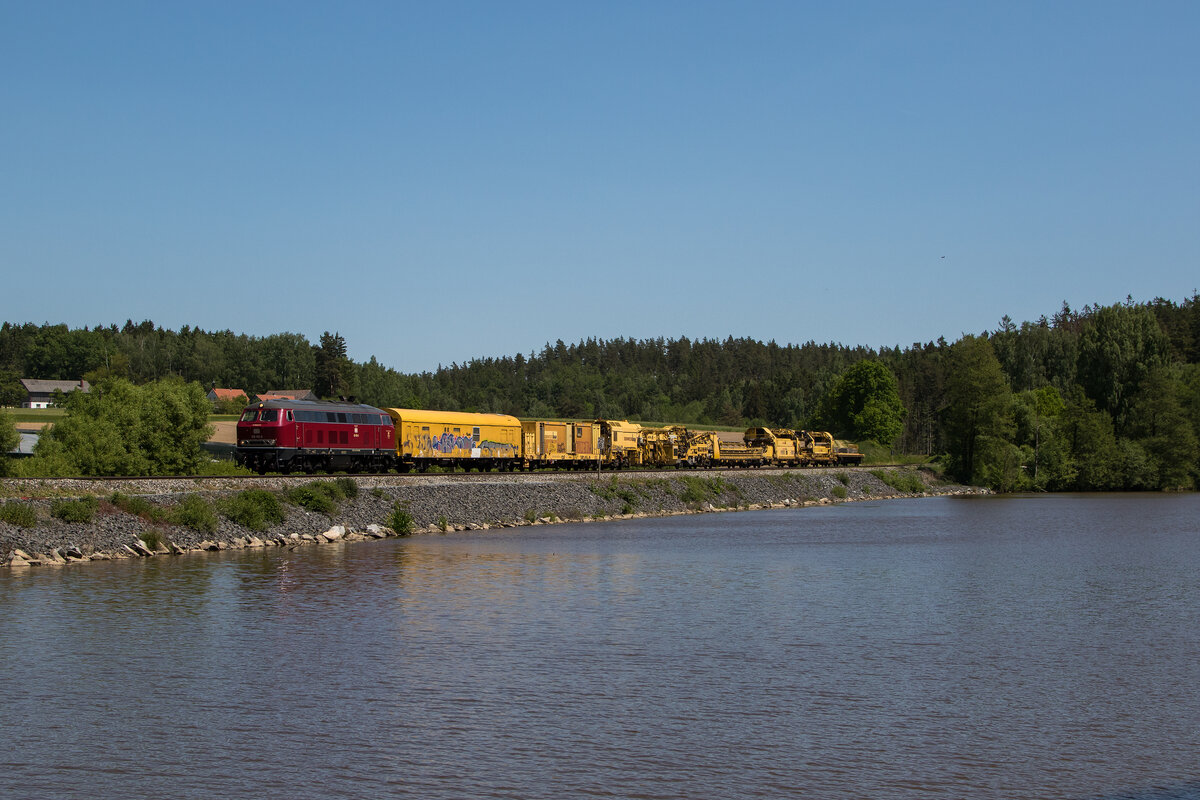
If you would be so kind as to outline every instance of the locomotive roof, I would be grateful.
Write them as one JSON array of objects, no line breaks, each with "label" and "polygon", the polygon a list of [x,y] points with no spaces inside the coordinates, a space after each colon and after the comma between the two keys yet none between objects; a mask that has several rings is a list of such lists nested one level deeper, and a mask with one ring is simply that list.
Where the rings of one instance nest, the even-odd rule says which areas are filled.
[{"label": "locomotive roof", "polygon": [[326,401],[273,399],[250,404],[251,407],[305,409],[324,411],[350,413],[368,413],[385,414],[383,410],[373,406],[337,401]]}]

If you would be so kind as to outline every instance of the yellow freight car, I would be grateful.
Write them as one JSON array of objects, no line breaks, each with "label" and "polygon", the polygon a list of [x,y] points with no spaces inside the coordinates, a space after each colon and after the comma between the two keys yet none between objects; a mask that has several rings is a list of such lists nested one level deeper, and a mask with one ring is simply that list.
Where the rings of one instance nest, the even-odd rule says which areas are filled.
[{"label": "yellow freight car", "polygon": [[752,446],[747,444],[725,441],[715,432],[699,432],[691,434],[681,458],[686,465],[695,467],[732,466],[761,466],[770,462],[770,448],[766,446]]},{"label": "yellow freight car", "polygon": [[804,464],[808,466],[828,466],[835,463],[834,440],[830,432],[814,431],[800,431],[801,450]]},{"label": "yellow freight car", "polygon": [[680,425],[658,428],[642,428],[639,437],[642,464],[656,467],[679,466],[681,457],[689,437],[688,430]]},{"label": "yellow freight car", "polygon": [[798,464],[799,458],[796,432],[790,429],[758,427],[753,427],[746,430],[744,434],[744,442],[748,447],[765,448],[769,450],[768,461],[772,463],[785,466]]},{"label": "yellow freight car", "polygon": [[591,422],[522,421],[524,462],[527,468],[550,467],[586,469],[596,469],[601,456],[598,445],[600,441],[600,423]]},{"label": "yellow freight car", "polygon": [[600,443],[599,447],[604,463],[619,469],[625,466],[636,466],[642,463],[640,436],[642,426],[637,423],[631,423],[627,421],[597,420],[600,431]]},{"label": "yellow freight car", "polygon": [[386,408],[395,425],[396,461],[401,471],[424,470],[433,465],[485,470],[496,468],[510,470],[521,466],[522,426],[519,419],[507,415]]}]

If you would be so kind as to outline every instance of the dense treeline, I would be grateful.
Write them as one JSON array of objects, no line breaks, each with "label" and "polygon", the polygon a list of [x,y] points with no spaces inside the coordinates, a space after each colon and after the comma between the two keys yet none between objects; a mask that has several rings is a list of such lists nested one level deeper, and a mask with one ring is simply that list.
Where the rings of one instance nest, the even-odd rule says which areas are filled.
[{"label": "dense treeline", "polygon": [[259,393],[270,389],[311,388],[324,397],[355,396],[368,404],[501,412],[524,417],[619,418],[679,423],[827,428],[846,438],[877,441],[900,452],[940,456],[954,477],[1003,489],[1095,490],[1193,487],[1200,472],[1200,295],[1179,303],[1168,300],[1062,309],[1051,317],[1018,325],[1006,317],[996,329],[958,339],[877,350],[831,344],[782,345],[745,339],[616,339],[547,344],[539,353],[473,360],[417,375],[404,375],[375,361],[351,363],[341,336],[325,332],[317,345],[291,332],[259,338],[197,329],[165,330],[147,322],[72,331],[63,325],[0,325],[0,405],[20,400],[19,378],[125,380],[137,385],[168,378]]}]

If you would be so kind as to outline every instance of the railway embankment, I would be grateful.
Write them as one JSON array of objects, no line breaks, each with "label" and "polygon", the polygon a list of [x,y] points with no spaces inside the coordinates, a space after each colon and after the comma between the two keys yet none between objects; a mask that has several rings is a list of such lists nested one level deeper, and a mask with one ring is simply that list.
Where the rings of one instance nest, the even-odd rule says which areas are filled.
[{"label": "railway embankment", "polygon": [[[901,497],[982,493],[987,490],[942,483],[931,472],[914,468],[845,469],[541,474],[466,474],[341,477],[337,479],[300,477],[80,481],[74,480],[0,481],[0,567],[31,568],[212,550],[331,544],[401,535],[436,535],[456,531],[754,509],[791,508]],[[236,513],[255,497],[275,509],[274,516]],[[317,489],[339,486],[320,503],[310,502]]]}]

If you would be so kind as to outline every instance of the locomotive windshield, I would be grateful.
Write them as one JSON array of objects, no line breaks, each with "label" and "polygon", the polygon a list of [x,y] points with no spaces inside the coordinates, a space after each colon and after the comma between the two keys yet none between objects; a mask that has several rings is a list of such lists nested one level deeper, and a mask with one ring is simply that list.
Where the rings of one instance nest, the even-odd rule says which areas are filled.
[{"label": "locomotive windshield", "polygon": [[241,422],[252,422],[256,421],[271,422],[278,421],[279,417],[279,409],[262,408],[264,409],[248,409],[244,411],[240,419]]}]

